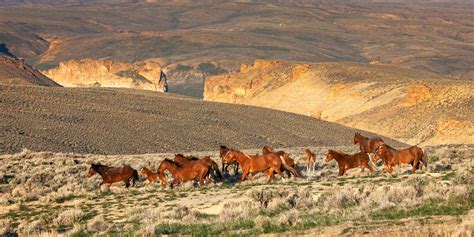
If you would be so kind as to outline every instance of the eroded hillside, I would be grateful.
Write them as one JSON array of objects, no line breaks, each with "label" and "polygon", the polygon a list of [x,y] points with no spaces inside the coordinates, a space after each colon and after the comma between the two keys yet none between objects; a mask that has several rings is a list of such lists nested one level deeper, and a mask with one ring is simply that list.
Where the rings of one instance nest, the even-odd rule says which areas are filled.
[{"label": "eroded hillside", "polygon": [[205,80],[204,100],[261,106],[310,116],[385,135],[408,143],[439,144],[460,143],[473,144],[474,128],[473,94],[474,84],[468,81],[449,80],[433,74],[410,69],[390,66],[350,63],[292,63],[277,61],[256,60],[253,65],[242,65],[239,73],[235,73],[210,77]]},{"label": "eroded hillside", "polygon": [[45,71],[45,74],[58,83],[66,87],[111,87],[128,88],[143,89],[157,91],[163,91],[163,85],[164,81],[159,82],[160,78],[161,67],[158,63],[151,61],[132,63],[123,63],[106,60],[92,60],[87,59],[79,61],[71,60],[59,64],[59,67]]},{"label": "eroded hillside", "polygon": [[45,76],[38,70],[28,65],[25,61],[11,57],[0,55],[0,84],[5,85],[29,85],[52,86],[60,86],[49,78]]}]

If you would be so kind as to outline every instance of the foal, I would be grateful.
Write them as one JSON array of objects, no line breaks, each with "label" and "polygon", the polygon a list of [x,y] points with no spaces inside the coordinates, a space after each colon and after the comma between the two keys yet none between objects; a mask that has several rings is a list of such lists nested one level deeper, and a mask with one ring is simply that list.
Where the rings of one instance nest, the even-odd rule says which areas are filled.
[{"label": "foal", "polygon": [[140,173],[141,176],[147,178],[148,182],[147,186],[151,185],[155,180],[159,179],[163,187],[167,185],[167,182],[163,174],[164,173],[156,172],[156,173],[151,171],[151,170],[146,167],[143,167]]},{"label": "foal", "polygon": [[373,176],[374,172],[373,168],[369,165],[369,159],[368,155],[364,152],[360,152],[352,155],[342,153],[334,151],[335,150],[329,150],[328,154],[326,158],[326,162],[328,162],[334,159],[335,159],[338,164],[339,168],[339,171],[338,176],[342,176],[347,170],[358,167],[361,167],[362,171],[363,173],[365,168],[369,169],[371,173],[371,176]]},{"label": "foal", "polygon": [[310,172],[312,167],[313,173],[315,169],[315,156],[313,152],[311,152],[311,150],[307,148],[305,149],[304,150],[304,151],[307,157],[307,172]]},{"label": "foal", "polygon": [[353,144],[359,144],[360,150],[361,152],[368,153],[374,153],[376,148],[381,144],[384,142],[380,137],[370,138],[364,137],[364,136],[357,132],[356,132],[353,139]]}]

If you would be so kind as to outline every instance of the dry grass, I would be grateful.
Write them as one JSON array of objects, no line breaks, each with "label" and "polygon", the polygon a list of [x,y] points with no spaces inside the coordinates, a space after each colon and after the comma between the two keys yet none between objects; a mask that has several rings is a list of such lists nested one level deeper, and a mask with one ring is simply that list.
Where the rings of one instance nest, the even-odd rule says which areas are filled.
[{"label": "dry grass", "polygon": [[[227,178],[225,183],[211,184],[199,189],[190,182],[173,190],[156,185],[144,188],[145,181],[128,190],[121,184],[114,185],[108,190],[98,188],[100,177],[86,178],[86,172],[91,162],[100,162],[113,166],[129,164],[136,169],[146,166],[152,167],[173,154],[158,154],[105,156],[50,153],[44,152],[36,153],[25,150],[17,154],[0,156],[0,186],[2,193],[0,199],[0,229],[1,233],[16,232],[21,234],[55,236],[55,235],[128,233],[133,235],[178,234],[204,235],[278,233],[321,234],[322,230],[331,235],[372,233],[376,235],[380,229],[393,230],[397,233],[407,233],[403,227],[408,221],[423,233],[448,235],[472,233],[473,207],[473,149],[469,147],[432,147],[428,149],[433,159],[426,172],[411,173],[408,164],[392,175],[378,173],[374,178],[361,174],[359,169],[350,170],[346,176],[338,178],[335,162],[327,163],[322,158],[328,147],[312,149],[317,150],[316,171],[304,174],[305,178],[282,181],[279,177],[274,184],[266,184],[266,177],[256,176],[253,184],[247,181],[241,186],[235,186],[236,179]],[[294,148],[289,150],[304,173],[304,155],[301,148]],[[441,221],[452,223],[442,233],[433,228]],[[354,153],[354,147],[338,147],[334,149]],[[196,152],[195,155],[218,155],[212,152]],[[442,165],[450,165],[445,169],[437,169]],[[251,154],[259,151],[250,149]]]}]

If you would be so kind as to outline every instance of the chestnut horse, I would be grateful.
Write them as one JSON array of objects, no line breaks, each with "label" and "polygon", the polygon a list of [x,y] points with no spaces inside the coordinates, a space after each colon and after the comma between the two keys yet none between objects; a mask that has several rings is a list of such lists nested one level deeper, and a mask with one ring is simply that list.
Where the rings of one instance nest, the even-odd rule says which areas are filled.
[{"label": "chestnut horse", "polygon": [[228,166],[233,165],[234,167],[234,175],[237,175],[239,167],[239,165],[236,160],[230,163],[226,164],[225,163],[224,158],[228,151],[231,149],[225,146],[221,145],[220,148],[220,155],[222,166],[222,172],[223,174],[228,173]]},{"label": "chestnut horse", "polygon": [[270,146],[266,145],[262,148],[262,154],[266,155],[264,154],[274,153],[280,157],[283,157],[285,160],[287,165],[291,167],[291,169],[286,169],[285,166],[281,166],[281,171],[286,173],[288,177],[291,177],[292,173],[295,177],[301,177],[301,176],[296,169],[296,165],[293,159],[288,156],[290,155],[283,151],[279,151],[275,152]]},{"label": "chestnut horse", "polygon": [[376,148],[381,144],[384,142],[380,137],[372,138],[372,139],[362,136],[360,133],[356,132],[355,133],[353,140],[353,144],[359,144],[360,148],[360,151],[366,153],[374,153]]},{"label": "chestnut horse", "polygon": [[[383,170],[390,173],[393,171],[393,167],[397,165],[400,166],[401,162],[402,163],[412,164],[412,170],[414,173],[418,169],[422,170],[422,165],[426,167],[428,166],[428,161],[429,159],[427,153],[423,149],[416,146],[412,146],[408,148],[400,150],[393,148],[386,144],[382,143],[378,148],[376,148],[374,160],[376,163],[380,158],[386,166]],[[420,162],[423,164],[420,166]]]},{"label": "chestnut horse", "polygon": [[258,156],[250,156],[242,152],[236,150],[230,149],[226,154],[224,158],[225,165],[232,162],[237,161],[242,168],[243,172],[240,179],[239,186],[248,174],[248,178],[251,182],[253,173],[259,172],[263,172],[269,170],[269,178],[268,182],[271,182],[273,179],[273,172],[276,171],[283,179],[284,176],[280,169],[281,169],[282,164],[286,167],[290,168],[283,157],[280,157],[274,153],[269,153],[264,155]]},{"label": "chestnut horse", "polygon": [[96,164],[92,164],[88,171],[88,177],[91,177],[97,173],[101,176],[102,180],[103,180],[99,187],[106,183],[110,187],[114,183],[123,181],[128,189],[131,181],[133,186],[135,185],[135,182],[139,180],[138,172],[129,165],[125,165],[121,167],[113,168],[115,167],[109,167],[98,163]]},{"label": "chestnut horse", "polygon": [[338,176],[342,176],[347,170],[358,167],[361,167],[363,173],[365,168],[369,168],[372,177],[374,173],[374,169],[368,164],[370,160],[366,152],[360,152],[352,155],[341,153],[333,150],[329,150],[329,151],[326,158],[326,162],[328,162],[334,159],[335,159],[338,164],[339,170]]},{"label": "chestnut horse", "polygon": [[178,185],[184,182],[193,180],[198,179],[198,183],[199,187],[202,187],[204,178],[209,175],[209,167],[205,164],[201,162],[197,162],[180,165],[169,159],[164,159],[160,164],[158,168],[158,173],[164,173],[165,170],[168,170],[172,174],[173,180],[170,185],[171,189],[176,183]]},{"label": "chestnut horse", "polygon": [[159,179],[163,187],[167,185],[167,182],[163,174],[164,173],[156,172],[156,173],[151,171],[151,170],[146,167],[143,167],[140,173],[141,176],[147,178],[148,182],[147,186],[151,185],[155,180]]},{"label": "chestnut horse", "polygon": [[[217,164],[214,160],[212,160],[210,156],[206,156],[201,159],[198,158],[193,156],[185,156],[181,154],[175,154],[175,156],[174,161],[179,164],[183,165],[190,162],[202,162],[208,166],[211,172],[210,173],[214,181],[218,181],[222,180],[222,175]],[[207,181],[207,176],[206,179]]]},{"label": "chestnut horse", "polygon": [[315,155],[310,149],[306,148],[305,147],[304,151],[306,155],[307,159],[307,172],[310,172],[312,167],[313,172],[315,169]]}]

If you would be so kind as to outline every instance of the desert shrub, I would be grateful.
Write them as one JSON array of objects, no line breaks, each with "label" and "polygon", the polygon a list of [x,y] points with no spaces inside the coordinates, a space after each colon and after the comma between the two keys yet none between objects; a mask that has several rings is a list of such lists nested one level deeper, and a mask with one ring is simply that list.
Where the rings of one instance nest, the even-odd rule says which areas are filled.
[{"label": "desert shrub", "polygon": [[242,201],[231,202],[224,204],[223,209],[220,215],[221,220],[226,221],[233,221],[233,220],[249,218],[257,215],[259,211],[261,208],[254,202],[246,200]]},{"label": "desert shrub", "polygon": [[18,229],[19,232],[25,234],[38,234],[45,230],[45,227],[41,220],[36,220],[32,221],[24,221],[19,224]]},{"label": "desert shrub", "polygon": [[410,186],[414,187],[414,188],[416,192],[416,196],[419,197],[423,195],[423,190],[424,192],[425,187],[429,182],[429,180],[425,177],[417,175],[418,176],[411,176],[406,180],[403,183],[402,181],[402,185]]},{"label": "desert shrub", "polygon": [[360,192],[358,190],[350,189],[340,189],[335,192],[330,194],[326,199],[324,205],[325,209],[331,209],[335,207],[338,208],[346,208],[357,205],[360,203],[360,197],[358,192]]},{"label": "desert shrub", "polygon": [[190,209],[185,206],[180,206],[182,207],[178,207],[174,208],[172,212],[171,213],[171,217],[175,219],[180,220],[184,217],[190,214]]},{"label": "desert shrub", "polygon": [[84,212],[82,210],[78,209],[69,209],[57,215],[57,216],[53,221],[54,224],[58,226],[63,225],[70,225],[77,221],[78,221],[84,216]]},{"label": "desert shrub", "polygon": [[465,171],[457,172],[454,178],[453,181],[454,184],[463,185],[474,185],[474,175],[472,172],[464,170]]},{"label": "desert shrub", "polygon": [[[268,205],[274,197],[275,196],[273,191],[269,190],[261,189],[259,190],[253,190],[251,191],[249,196],[258,203],[259,203],[260,207],[265,208],[269,207],[268,206]],[[282,197],[284,195],[279,195],[279,197]]]},{"label": "desert shrub", "polygon": [[102,215],[98,215],[100,216],[96,216],[87,223],[87,227],[88,231],[93,232],[101,232],[105,231],[109,228],[109,224],[107,223]]},{"label": "desert shrub", "polygon": [[300,217],[299,211],[295,210],[296,209],[291,209],[291,210],[284,212],[280,213],[276,218],[278,226],[279,225],[290,227],[295,226],[299,223]]}]

